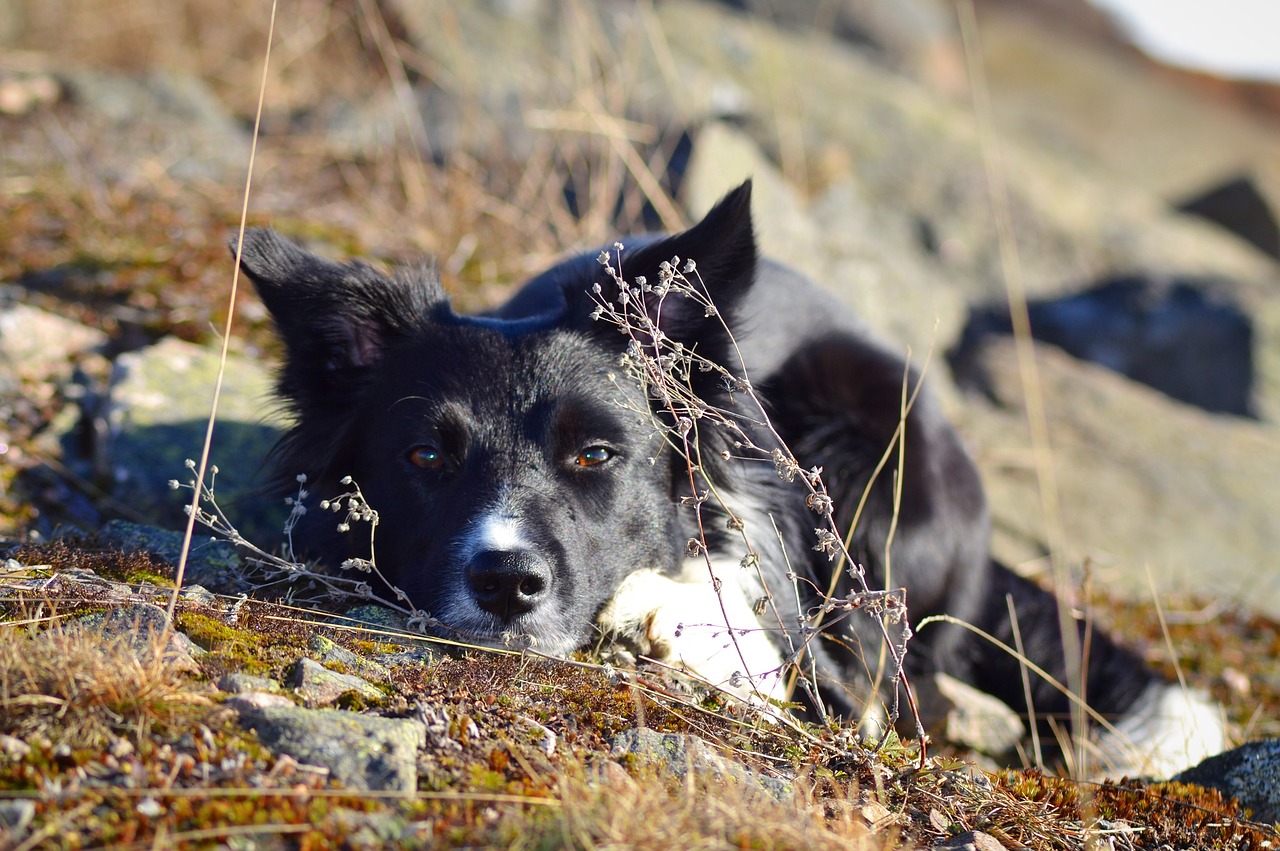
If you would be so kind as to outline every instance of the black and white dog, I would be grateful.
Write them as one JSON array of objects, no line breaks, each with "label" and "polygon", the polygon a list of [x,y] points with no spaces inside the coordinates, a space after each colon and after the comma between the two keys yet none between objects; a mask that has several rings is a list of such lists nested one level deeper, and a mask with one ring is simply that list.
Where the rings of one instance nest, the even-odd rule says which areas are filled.
[{"label": "black and white dog", "polygon": [[[319,497],[334,496],[351,475],[380,516],[375,559],[386,579],[445,629],[475,642],[523,642],[549,654],[565,654],[593,641],[601,627],[628,634],[651,653],[686,665],[707,678],[780,695],[779,666],[809,636],[804,625],[831,586],[837,599],[861,600],[852,574],[815,547],[814,527],[822,524],[795,483],[784,482],[771,463],[743,459],[742,442],[775,447],[774,433],[743,420],[744,435],[699,426],[698,476],[655,426],[652,397],[620,373],[628,337],[597,317],[599,300],[617,303],[620,287],[594,252],[570,258],[530,281],[503,306],[482,316],[456,315],[430,269],[406,270],[390,278],[361,263],[338,264],[306,253],[268,230],[248,232],[241,262],[274,319],[287,351],[277,389],[296,419],[274,458],[283,482],[303,472]],[[1026,656],[1065,683],[1057,599],[989,558],[987,510],[979,475],[956,434],[926,393],[915,399],[905,419],[905,441],[884,472],[875,471],[900,426],[904,389],[918,380],[901,358],[873,340],[834,298],[797,274],[756,256],[748,183],[729,194],[695,227],[674,235],[637,237],[605,252],[627,283],[668,278],[673,257],[696,260],[696,276],[717,308],[649,286],[630,296],[670,340],[749,379],[774,428],[804,469],[821,468],[843,530],[867,491],[849,551],[873,588],[905,588],[911,622],[944,612],[1013,644],[1006,596],[1013,598]],[[1160,680],[1136,655],[1094,632],[1087,657],[1086,699],[1115,725],[1110,739],[1133,738],[1153,774],[1188,764],[1223,747],[1221,719],[1207,701]],[[809,649],[822,701],[848,717],[862,715],[881,649],[881,629],[873,618],[832,612]],[[946,672],[1027,712],[1021,667],[1016,658],[963,629],[944,623],[925,628],[909,645],[908,673]],[[333,515],[313,510],[295,532],[318,558],[333,564],[370,555],[367,537],[338,533]],[[742,411],[745,385],[695,368],[689,378],[693,392],[709,406]],[[1032,675],[1030,708],[1040,717],[1067,718],[1069,703],[1056,689]],[[689,496],[711,490],[728,509]],[[706,540],[707,549],[690,558],[689,540]]]}]

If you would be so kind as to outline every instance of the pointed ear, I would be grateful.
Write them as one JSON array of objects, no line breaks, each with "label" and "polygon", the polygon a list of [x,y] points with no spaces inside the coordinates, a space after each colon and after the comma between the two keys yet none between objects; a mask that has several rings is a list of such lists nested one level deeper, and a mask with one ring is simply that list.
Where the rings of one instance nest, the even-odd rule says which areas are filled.
[{"label": "pointed ear", "polygon": [[[749,179],[722,198],[700,221],[688,230],[643,245],[632,251],[623,250],[621,261],[624,280],[633,284],[641,276],[649,284],[657,284],[663,263],[672,263],[680,273],[691,260],[695,270],[685,274],[692,284],[704,286],[718,313],[731,328],[743,299],[754,283],[758,259],[750,207],[752,186]],[[656,301],[651,294],[645,294],[647,310],[667,335],[688,345],[713,342],[707,337],[723,336],[721,320],[708,314],[704,306],[689,298],[665,298],[658,313]]]},{"label": "pointed ear", "polygon": [[391,278],[360,262],[338,264],[309,253],[269,229],[249,229],[245,233],[241,264],[270,313],[286,348],[286,359],[279,381],[279,394],[297,405],[301,414],[313,402],[342,403],[342,397],[357,391],[369,369],[380,362],[390,344],[422,327],[429,315],[448,303],[434,274],[424,269]]}]

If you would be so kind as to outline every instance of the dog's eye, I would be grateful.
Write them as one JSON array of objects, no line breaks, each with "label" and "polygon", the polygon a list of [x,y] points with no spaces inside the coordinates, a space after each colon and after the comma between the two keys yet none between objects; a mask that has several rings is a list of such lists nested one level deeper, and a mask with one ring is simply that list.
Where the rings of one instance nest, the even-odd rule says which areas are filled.
[{"label": "dog's eye", "polygon": [[614,453],[606,447],[602,446],[590,446],[581,450],[575,460],[575,464],[580,467],[593,467],[604,463],[614,457]]},{"label": "dog's eye", "polygon": [[408,455],[409,462],[422,469],[436,471],[444,468],[445,460],[443,453],[434,446],[426,445],[413,448]]}]

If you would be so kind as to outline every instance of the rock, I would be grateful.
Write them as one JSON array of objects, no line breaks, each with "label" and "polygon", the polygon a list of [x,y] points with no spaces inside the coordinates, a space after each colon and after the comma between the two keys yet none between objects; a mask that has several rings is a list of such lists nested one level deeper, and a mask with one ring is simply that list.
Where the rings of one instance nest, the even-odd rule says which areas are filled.
[{"label": "rock", "polygon": [[228,673],[219,678],[216,684],[221,691],[239,695],[257,692],[272,694],[278,694],[282,692],[282,686],[273,679],[239,673]]},{"label": "rock", "polygon": [[243,693],[236,694],[224,702],[227,707],[241,714],[252,713],[266,708],[279,707],[291,708],[297,705],[285,695],[270,691],[247,691]]},{"label": "rock", "polygon": [[[225,541],[211,540],[208,533],[193,535],[183,586],[199,586],[219,594],[236,595],[249,591],[244,576],[244,565],[234,547]],[[142,552],[148,553],[176,568],[181,551],[183,533],[121,520],[111,520],[97,532],[98,542],[103,546],[127,553]]]},{"label": "rock", "polygon": [[1280,181],[1276,181],[1269,198],[1257,175],[1246,174],[1235,177],[1196,194],[1177,204],[1177,209],[1205,218],[1233,233],[1271,257],[1280,259],[1280,210],[1275,205],[1280,204]]},{"label": "rock", "polygon": [[424,744],[425,727],[414,720],[382,718],[337,710],[313,710],[294,707],[266,706],[239,712],[242,726],[256,731],[261,742],[273,751],[288,754],[302,763],[326,767],[340,784],[354,790],[412,792],[417,786],[416,751]]},{"label": "rock", "polygon": [[[184,461],[200,458],[219,360],[218,351],[167,337],[151,347],[121,355],[115,362],[107,406],[103,415],[101,455],[111,481],[112,495],[161,525],[179,529],[186,524],[183,509],[190,499],[190,489],[170,490],[170,479],[187,483],[192,476]],[[280,541],[285,513],[283,504],[254,494],[263,484],[262,463],[279,435],[280,418],[273,418],[265,403],[271,396],[271,378],[264,366],[238,355],[228,359],[210,461],[220,469],[211,481],[218,504],[243,535],[269,551]]]},{"label": "rock", "polygon": [[[126,637],[139,658],[147,658],[154,652],[155,642],[165,633],[165,612],[158,605],[140,604],[83,616],[73,623],[81,628],[98,631],[106,638]],[[200,671],[195,659],[208,654],[181,632],[173,630],[165,647],[164,654],[177,668],[194,673]]]},{"label": "rock", "polygon": [[70,377],[73,358],[99,350],[107,343],[107,335],[101,331],[27,305],[0,300],[0,393],[14,391],[20,379],[64,381]]},{"label": "rock", "polygon": [[381,701],[387,697],[381,690],[359,677],[332,671],[313,660],[305,657],[298,660],[289,677],[287,685],[295,690],[309,706],[320,706],[333,703],[342,695],[353,691],[368,700]]},{"label": "rock", "polygon": [[936,851],[1005,851],[1005,847],[994,837],[989,834],[979,831],[965,831],[933,846]]},{"label": "rock", "polygon": [[[1036,348],[1040,396],[1048,425],[1066,565],[1090,564],[1093,580],[1115,593],[1149,600],[1153,591],[1147,568],[1157,593],[1192,592],[1209,599],[1236,600],[1275,616],[1280,615],[1280,578],[1271,570],[1280,541],[1280,438],[1275,425],[1210,415],[1045,345]],[[1014,343],[1006,338],[992,338],[974,354],[989,383],[989,397],[970,396],[953,414],[976,458],[986,484],[993,517],[993,552],[998,559],[1031,572],[1042,565],[1049,543],[1025,409],[1025,401]]]},{"label": "rock", "polygon": [[700,218],[725,194],[748,178],[752,179],[753,222],[760,252],[802,270],[821,270],[822,262],[818,228],[805,209],[807,205],[796,190],[787,182],[748,133],[725,122],[712,122],[697,131],[682,186],[686,206],[694,219]]},{"label": "rock", "polygon": [[112,156],[98,167],[115,172],[113,178],[124,181],[145,178],[148,163],[160,163],[169,176],[183,180],[202,179],[216,180],[242,173],[249,159],[249,139],[244,129],[199,78],[171,71],[136,77],[110,73],[99,69],[71,69],[60,72],[61,81],[78,105],[108,122],[113,134],[130,142],[117,148],[123,154],[126,150],[130,157]]},{"label": "rock", "polygon": [[309,642],[309,649],[318,654],[318,661],[327,664],[336,664],[362,678],[386,681],[390,679],[390,670],[383,665],[365,658],[341,646],[321,635],[314,635]]},{"label": "rock", "polygon": [[1243,808],[1250,810],[1254,821],[1265,823],[1280,823],[1280,739],[1274,738],[1247,743],[1225,753],[1214,756],[1172,778],[1174,782],[1193,784],[1216,789],[1238,801]]},{"label": "rock", "polygon": [[12,840],[16,841],[25,834],[35,815],[35,801],[28,799],[12,799],[0,801],[0,834],[6,835]]},{"label": "rock", "polygon": [[[1230,282],[1131,275],[1110,279],[1075,294],[1033,301],[1028,306],[1031,334],[1038,340],[1056,345],[1075,357],[1097,363],[1182,401],[1213,412],[1245,416],[1252,415],[1255,366],[1253,359],[1254,332],[1252,318],[1232,299]],[[1013,333],[1007,305],[973,311],[957,349],[950,355],[955,370],[979,385],[981,377],[965,373],[965,351],[990,333]]]},{"label": "rock", "polygon": [[758,788],[780,801],[793,795],[792,784],[778,778],[762,774],[742,764],[721,756],[706,742],[695,736],[660,732],[642,727],[623,731],[610,739],[611,753],[615,758],[627,755],[633,755],[653,763],[678,778],[683,778],[691,768],[696,774],[713,777],[718,781],[744,784],[747,788]]},{"label": "rock", "polygon": [[405,631],[407,627],[407,620],[404,615],[392,609],[375,604],[363,604],[347,610],[339,622],[345,625],[366,625],[378,630]]},{"label": "rock", "polygon": [[21,739],[5,734],[0,734],[0,751],[8,760],[18,761],[25,758],[31,751],[31,746]]},{"label": "rock", "polygon": [[927,730],[937,731],[947,742],[992,756],[1000,756],[1010,753],[1026,734],[1026,728],[1021,719],[1007,704],[944,673],[938,673],[917,684],[917,698],[921,716]]}]

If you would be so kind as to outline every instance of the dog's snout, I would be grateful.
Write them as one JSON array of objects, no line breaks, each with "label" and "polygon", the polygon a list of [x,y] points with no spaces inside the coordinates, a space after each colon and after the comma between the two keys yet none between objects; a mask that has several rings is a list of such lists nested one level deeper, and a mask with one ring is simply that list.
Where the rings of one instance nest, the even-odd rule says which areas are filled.
[{"label": "dog's snout", "polygon": [[545,559],[533,552],[526,550],[507,551],[491,550],[477,553],[467,566],[466,573],[471,591],[481,608],[505,620],[509,620],[521,614],[531,611],[548,592],[551,581],[551,569]]}]

